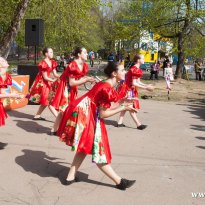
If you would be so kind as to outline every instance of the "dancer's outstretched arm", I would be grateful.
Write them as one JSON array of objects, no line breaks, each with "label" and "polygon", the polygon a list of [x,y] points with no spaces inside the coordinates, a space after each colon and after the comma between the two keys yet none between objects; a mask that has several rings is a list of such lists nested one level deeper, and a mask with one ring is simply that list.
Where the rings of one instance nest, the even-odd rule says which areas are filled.
[{"label": "dancer's outstretched arm", "polygon": [[137,113],[137,110],[133,108],[133,103],[124,103],[122,104],[118,107],[115,109],[106,109],[102,107],[100,109],[100,118],[107,118],[112,116],[120,112],[125,111],[136,111]]},{"label": "dancer's outstretched arm", "polygon": [[69,84],[72,88],[72,86],[76,86],[84,84],[87,82],[95,82],[95,79],[93,77],[89,77],[87,76],[82,78],[78,80],[77,80],[73,78],[69,78]]},{"label": "dancer's outstretched arm", "polygon": [[145,84],[140,81],[140,79],[133,79],[132,84],[134,86],[136,86],[140,88],[145,89],[149,91],[153,91],[154,87],[150,84]]}]

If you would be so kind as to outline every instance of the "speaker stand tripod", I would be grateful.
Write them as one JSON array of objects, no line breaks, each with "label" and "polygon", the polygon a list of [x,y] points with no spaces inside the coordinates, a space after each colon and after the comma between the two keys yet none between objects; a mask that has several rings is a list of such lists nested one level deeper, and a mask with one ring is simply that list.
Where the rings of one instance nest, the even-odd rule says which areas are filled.
[{"label": "speaker stand tripod", "polygon": [[[38,59],[38,46],[34,46],[34,62],[35,66]],[[30,52],[29,48],[30,48],[28,45],[27,56],[28,62],[30,59],[30,55],[29,57]]]}]

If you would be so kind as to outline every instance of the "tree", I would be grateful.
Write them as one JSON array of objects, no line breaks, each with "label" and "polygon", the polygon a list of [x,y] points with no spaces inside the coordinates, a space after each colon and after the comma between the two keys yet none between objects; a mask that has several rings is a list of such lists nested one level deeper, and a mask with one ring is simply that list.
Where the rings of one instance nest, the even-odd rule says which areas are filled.
[{"label": "tree", "polygon": [[[98,7],[99,1],[97,0],[86,0],[88,1],[80,0],[77,1],[73,0],[51,0],[47,1],[37,0],[10,0],[6,1],[0,0],[2,7],[0,7],[0,40],[1,44],[0,49],[0,54],[7,58],[11,45],[11,44],[15,39],[18,45],[24,48],[25,36],[25,19],[40,18],[44,20],[45,24],[45,45],[53,47],[56,51],[62,52],[70,50],[77,46],[88,46],[97,49],[103,45],[103,41],[100,34],[100,28],[98,25],[98,20],[96,15],[91,11]],[[19,27],[21,22],[21,28]]]},{"label": "tree", "polygon": [[201,0],[176,0],[172,1],[158,0],[141,0],[134,4],[132,4],[134,8],[141,6],[141,8],[144,8],[145,16],[142,12],[139,16],[138,14],[138,19],[140,20],[142,27],[153,32],[159,34],[163,38],[167,38],[172,39],[176,44],[177,51],[178,57],[177,69],[175,74],[176,78],[181,77],[185,56],[187,43],[192,36],[197,32],[202,35],[202,31],[201,29],[204,24],[205,12],[204,7],[205,9],[205,1]]},{"label": "tree", "polygon": [[136,13],[131,12],[131,7],[130,9],[131,4],[130,1],[124,1],[123,0],[119,2],[115,1],[107,1],[109,2],[103,4],[102,9],[103,7],[102,11],[103,15],[101,15],[101,28],[103,32],[103,38],[105,42],[105,47],[109,50],[111,51],[115,49],[116,43],[116,42],[120,42],[122,45],[127,44],[129,44],[129,47],[133,46],[133,41],[135,42],[139,40],[140,30],[138,26],[136,26]]},{"label": "tree", "polygon": [[11,44],[17,35],[18,32],[20,28],[21,19],[22,20],[24,16],[30,0],[20,0],[18,4],[14,13],[13,17],[11,21],[11,23],[8,28],[7,32],[5,32],[1,40],[0,45],[0,55],[6,58],[7,58],[8,55],[11,47]]},{"label": "tree", "polygon": [[[74,50],[72,49],[77,46],[94,47],[96,48],[102,44],[101,40],[97,34],[100,33],[98,24],[97,23],[97,17],[93,14],[93,9],[97,8],[98,4],[98,0],[90,0],[86,1],[82,0],[74,1],[76,0],[53,0],[51,1],[38,1],[38,4],[32,4],[29,8],[25,17],[26,18],[40,18],[44,20],[45,24],[45,46],[49,46],[55,49],[55,51],[61,52]],[[18,45],[24,46],[24,27],[25,25],[23,20],[22,28],[17,38]]]},{"label": "tree", "polygon": [[[205,24],[205,0],[175,0],[171,1],[163,0],[137,0],[124,1],[122,0],[120,4],[112,16],[114,17],[114,21],[112,27],[114,31],[113,33],[114,35],[112,40],[114,41],[119,38],[126,40],[126,41],[139,38],[143,31],[148,31],[158,35],[162,38],[158,40],[166,38],[173,43],[174,47],[173,49],[177,52],[178,56],[178,60],[177,67],[175,75],[180,78],[181,76],[183,66],[185,57],[186,54],[191,53],[191,49],[192,47],[194,52],[202,50],[204,40],[205,32],[204,28]],[[197,35],[197,40],[193,38]],[[192,39],[192,44],[190,44],[190,39]],[[195,45],[199,46],[196,50]]]},{"label": "tree", "polygon": [[205,39],[202,35],[195,31],[191,37],[190,35],[189,41],[186,41],[184,46],[186,47],[185,54],[187,56],[191,56],[196,59],[197,58],[204,58],[205,56],[205,46],[204,48],[205,43]]}]

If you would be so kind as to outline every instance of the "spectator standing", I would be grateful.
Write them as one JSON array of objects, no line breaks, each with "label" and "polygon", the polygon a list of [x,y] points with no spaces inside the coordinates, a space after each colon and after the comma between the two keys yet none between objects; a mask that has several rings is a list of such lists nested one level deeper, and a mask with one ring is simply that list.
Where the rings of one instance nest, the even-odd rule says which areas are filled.
[{"label": "spectator standing", "polygon": [[166,67],[167,69],[167,64],[171,62],[170,61],[168,55],[165,55],[165,58],[163,62],[163,68],[162,66],[163,70],[163,77],[164,75],[165,71],[164,73],[165,69]]},{"label": "spectator standing", "polygon": [[120,60],[120,52],[118,51],[116,55],[116,61],[119,62]]},{"label": "spectator standing", "polygon": [[114,62],[115,61],[115,57],[113,53],[110,53],[108,57],[108,62]]},{"label": "spectator standing", "polygon": [[166,83],[168,91],[168,100],[169,98],[169,92],[171,89],[171,82],[174,81],[174,75],[172,67],[173,66],[169,63],[168,63],[166,68],[163,70],[165,71],[164,76]]},{"label": "spectator standing", "polygon": [[60,65],[58,65],[62,68],[63,68],[64,71],[67,65],[67,62],[65,58],[65,56],[63,53],[60,58]]},{"label": "spectator standing", "polygon": [[158,79],[158,75],[160,67],[160,62],[159,61],[155,61],[155,63],[151,65],[151,70],[150,74],[151,72],[150,76],[150,80],[153,79],[153,75],[155,75],[155,79],[159,80]]},{"label": "spectator standing", "polygon": [[67,65],[74,60],[74,57],[72,52],[69,54],[68,55],[66,61],[67,61]]},{"label": "spectator standing", "polygon": [[195,68],[196,80],[197,80],[201,81],[202,77],[201,79],[201,73],[202,67],[201,69],[201,64],[198,59],[195,61],[194,68]]},{"label": "spectator standing", "polygon": [[96,52],[96,58],[99,59],[99,54],[100,53]]},{"label": "spectator standing", "polygon": [[89,57],[91,68],[92,66],[93,68],[95,55],[92,49],[89,53]]}]

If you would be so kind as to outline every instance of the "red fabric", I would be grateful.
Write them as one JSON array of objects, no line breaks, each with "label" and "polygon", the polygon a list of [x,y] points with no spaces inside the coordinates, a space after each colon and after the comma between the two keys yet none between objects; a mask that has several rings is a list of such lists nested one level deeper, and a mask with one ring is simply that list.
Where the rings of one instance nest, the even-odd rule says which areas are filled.
[{"label": "red fabric", "polygon": [[133,79],[137,79],[142,77],[143,73],[141,69],[136,67],[137,66],[132,66],[129,70],[126,75],[126,79],[125,81],[128,87],[131,88],[132,86],[132,81]]},{"label": "red fabric", "polygon": [[49,75],[51,73],[48,71],[52,70],[51,71],[55,69],[56,69],[57,65],[58,65],[56,61],[52,59],[51,60],[51,67],[49,67],[49,66],[45,60],[42,60],[38,65],[39,71],[42,72],[48,72]]},{"label": "red fabric", "polygon": [[[46,62],[47,61],[43,60],[38,64],[39,71],[30,90],[30,100],[35,103],[38,103],[45,106],[49,105],[49,98],[48,100],[50,90],[51,88],[51,82],[48,81],[43,78],[43,76],[42,72],[47,72],[47,76],[50,77],[50,73],[57,67],[57,63],[55,60],[51,60],[52,64],[51,68]],[[31,100],[36,98],[36,94],[38,95],[39,99],[37,100]]]},{"label": "red fabric", "polygon": [[9,86],[7,85],[12,85],[12,78],[10,74],[6,73],[6,78],[4,81],[3,79],[0,75],[0,88],[6,88]]},{"label": "red fabric", "polygon": [[118,87],[117,90],[119,97],[119,99],[121,99],[125,97],[126,97],[128,88],[127,84],[125,82],[121,82]]},{"label": "red fabric", "polygon": [[[6,78],[4,81],[3,79],[0,75],[0,92],[1,94],[1,90],[2,88],[6,88],[9,86],[7,85],[12,85],[12,79],[10,74],[6,73]],[[2,104],[1,100],[0,98],[0,126],[6,125],[5,124],[5,120],[7,117],[7,115],[3,106],[3,102]]]},{"label": "red fabric", "polygon": [[[132,90],[133,90],[134,96],[134,97],[138,98],[138,88],[136,86],[132,86],[132,83],[133,79],[137,79],[142,77],[143,73],[141,69],[136,67],[137,66],[132,66],[127,73],[126,76],[125,84],[127,85],[127,91]],[[135,100],[133,103],[133,107],[137,109],[141,109],[140,108],[139,100]]]},{"label": "red fabric", "polygon": [[[58,110],[59,110],[59,107],[69,103],[74,100],[77,96],[78,88],[77,86],[69,86],[69,77],[78,80],[86,75],[88,71],[88,66],[85,62],[83,65],[83,67],[82,71],[79,69],[77,64],[76,61],[72,61],[68,66],[61,76],[60,79],[55,81],[52,86],[53,97],[50,104]],[[65,89],[68,89],[68,97],[66,96],[65,95]]]},{"label": "red fabric", "polygon": [[110,108],[111,106],[111,102],[117,102],[118,100],[118,95],[117,95],[115,90],[113,89],[110,88],[112,87],[104,87],[103,89],[102,87],[101,94],[102,95],[97,95],[96,102],[102,107],[106,108]]},{"label": "red fabric", "polygon": [[7,117],[7,115],[4,109],[2,102],[0,102],[0,126],[6,125],[5,124],[5,120]]},{"label": "red fabric", "polygon": [[[88,116],[80,120],[83,120],[82,124],[86,120],[86,125],[84,129],[78,145],[77,152],[82,152],[86,154],[92,154],[93,147],[94,143],[95,128],[96,124],[96,115],[98,108],[102,106],[102,107],[109,108],[112,102],[116,102],[119,98],[117,93],[111,85],[105,82],[99,82],[87,93],[81,97],[73,101],[65,111],[61,122],[59,127],[58,134],[60,140],[65,142],[68,146],[72,146],[74,137],[74,130],[70,130],[67,126],[67,122],[73,120],[72,113],[81,111],[77,109],[78,104],[86,98],[88,98],[91,100],[91,104],[88,108]],[[100,119],[101,130],[102,142],[104,146],[104,150],[106,157],[108,163],[110,163],[112,157],[111,154],[108,137],[104,121],[103,119]],[[79,121],[79,119],[75,119]]]},{"label": "red fabric", "polygon": [[85,75],[86,72],[87,74],[88,70],[88,65],[85,63],[83,63],[83,67],[82,71],[80,71],[76,62],[77,61],[73,61],[68,65],[67,70],[68,68],[68,76],[72,78],[78,79]]}]

